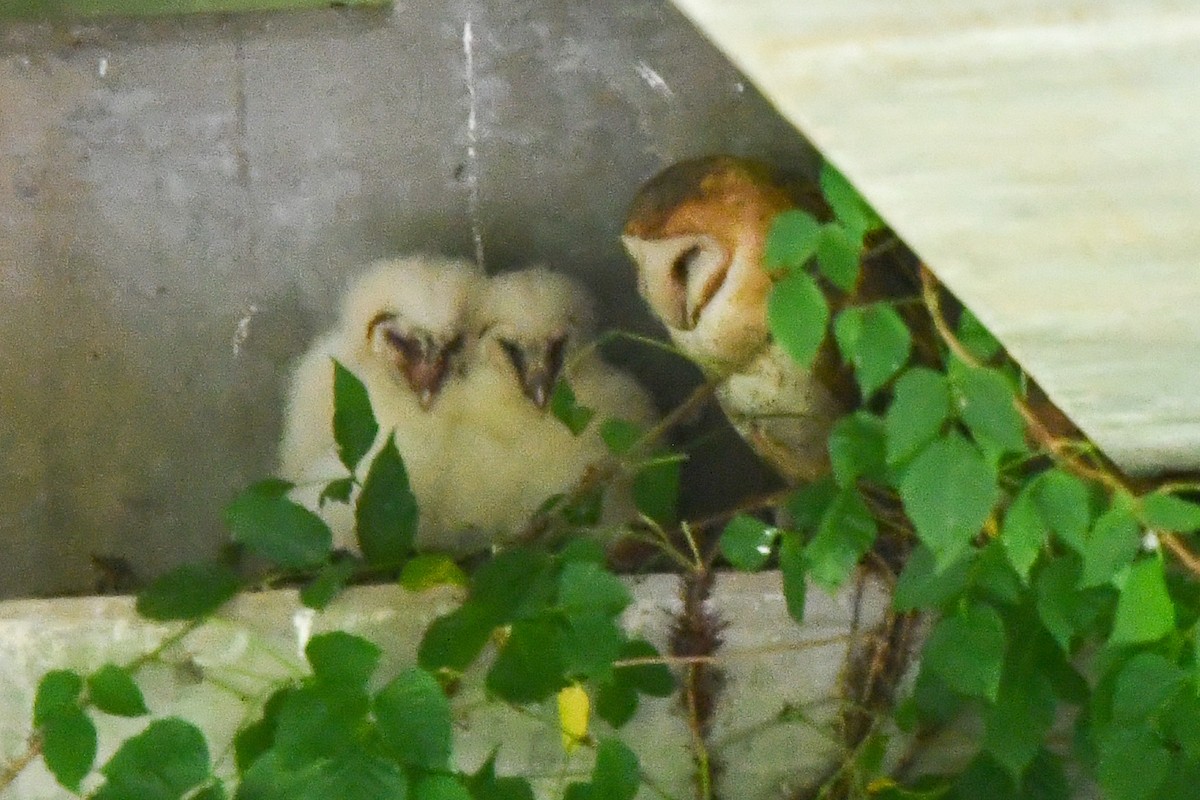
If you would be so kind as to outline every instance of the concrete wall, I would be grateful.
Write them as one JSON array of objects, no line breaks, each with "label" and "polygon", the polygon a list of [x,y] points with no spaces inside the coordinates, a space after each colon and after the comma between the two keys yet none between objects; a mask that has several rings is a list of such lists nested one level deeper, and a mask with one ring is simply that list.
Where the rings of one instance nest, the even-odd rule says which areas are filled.
[{"label": "concrete wall", "polygon": [[[23,26],[0,29],[0,547],[0,596],[88,591],[94,582],[90,554],[129,556],[145,575],[214,551],[224,535],[219,510],[239,487],[271,471],[287,364],[325,324],[346,276],[375,256],[420,249],[472,256],[477,232],[490,272],[541,259],[579,275],[593,286],[608,324],[654,334],[616,237],[626,204],[639,183],[668,162],[722,149],[812,167],[806,144],[679,14],[662,2],[461,0],[397,4],[391,9],[115,22],[57,29]],[[688,477],[694,495],[717,503],[730,474],[743,489],[762,482],[749,456],[722,436],[699,453]],[[682,394],[692,374],[665,356],[627,347],[618,350],[668,404]],[[470,102],[463,25],[471,23],[476,159],[468,159]]]}]

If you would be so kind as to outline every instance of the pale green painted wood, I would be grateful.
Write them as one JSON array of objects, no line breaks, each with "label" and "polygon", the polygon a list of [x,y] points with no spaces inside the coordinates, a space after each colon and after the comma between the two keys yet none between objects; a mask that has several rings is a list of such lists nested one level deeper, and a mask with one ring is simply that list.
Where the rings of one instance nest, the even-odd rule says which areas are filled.
[{"label": "pale green painted wood", "polygon": [[158,16],[197,13],[229,13],[274,10],[291,10],[336,7],[377,6],[390,5],[390,0],[11,0],[0,4],[0,19],[39,20],[43,19],[112,17]]},{"label": "pale green painted wood", "polygon": [[840,168],[961,299],[989,326],[1054,399],[1106,453],[1129,471],[1200,470],[1200,226],[1195,223],[1200,200],[1200,111],[1195,80],[1200,71],[1200,5],[1178,0],[1043,0],[1003,3],[969,0],[900,3],[872,0],[673,0],[811,142]]}]

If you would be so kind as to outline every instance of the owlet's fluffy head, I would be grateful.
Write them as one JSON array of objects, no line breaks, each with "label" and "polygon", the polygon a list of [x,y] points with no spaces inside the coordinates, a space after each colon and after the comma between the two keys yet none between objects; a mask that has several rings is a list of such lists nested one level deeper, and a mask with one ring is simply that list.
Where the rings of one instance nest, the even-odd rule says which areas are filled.
[{"label": "owlet's fluffy head", "polygon": [[565,368],[568,357],[591,335],[595,323],[591,299],[582,286],[569,277],[539,266],[499,275],[491,279],[481,294],[474,328],[478,332],[482,357],[506,370],[510,370],[523,393],[539,408],[546,408],[555,384]]},{"label": "owlet's fluffy head", "polygon": [[425,256],[376,261],[352,285],[344,298],[341,320],[341,334],[349,338],[363,357],[382,362],[400,385],[406,385],[418,399],[423,409],[431,406],[449,375],[457,368],[470,337],[469,317],[482,277],[474,266],[467,261]]}]

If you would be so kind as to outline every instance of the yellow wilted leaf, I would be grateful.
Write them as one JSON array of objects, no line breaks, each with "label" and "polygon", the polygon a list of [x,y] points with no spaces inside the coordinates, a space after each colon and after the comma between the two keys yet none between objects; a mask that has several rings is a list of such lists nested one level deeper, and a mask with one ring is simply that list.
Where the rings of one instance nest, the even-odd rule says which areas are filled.
[{"label": "yellow wilted leaf", "polygon": [[561,690],[557,698],[560,725],[564,750],[568,754],[573,753],[587,736],[590,714],[590,700],[585,690],[576,683]]}]

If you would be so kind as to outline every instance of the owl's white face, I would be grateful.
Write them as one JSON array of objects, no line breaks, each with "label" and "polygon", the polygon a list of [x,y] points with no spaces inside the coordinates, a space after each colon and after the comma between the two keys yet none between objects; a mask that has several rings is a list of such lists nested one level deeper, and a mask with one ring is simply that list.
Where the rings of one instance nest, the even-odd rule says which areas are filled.
[{"label": "owl's white face", "polygon": [[768,277],[762,272],[753,249],[736,242],[732,252],[710,234],[694,234],[651,240],[626,235],[622,239],[625,248],[637,265],[639,291],[665,326],[674,343],[690,358],[712,375],[728,372],[753,356],[766,343],[765,293]]},{"label": "owl's white face", "polygon": [[722,155],[683,162],[669,167],[644,185],[634,202],[621,239],[637,268],[639,290],[679,348],[711,375],[727,374],[744,366],[767,346],[770,336],[766,321],[766,300],[773,282],[761,262],[766,237],[775,214],[793,205],[786,193],[772,182],[763,166]]}]

